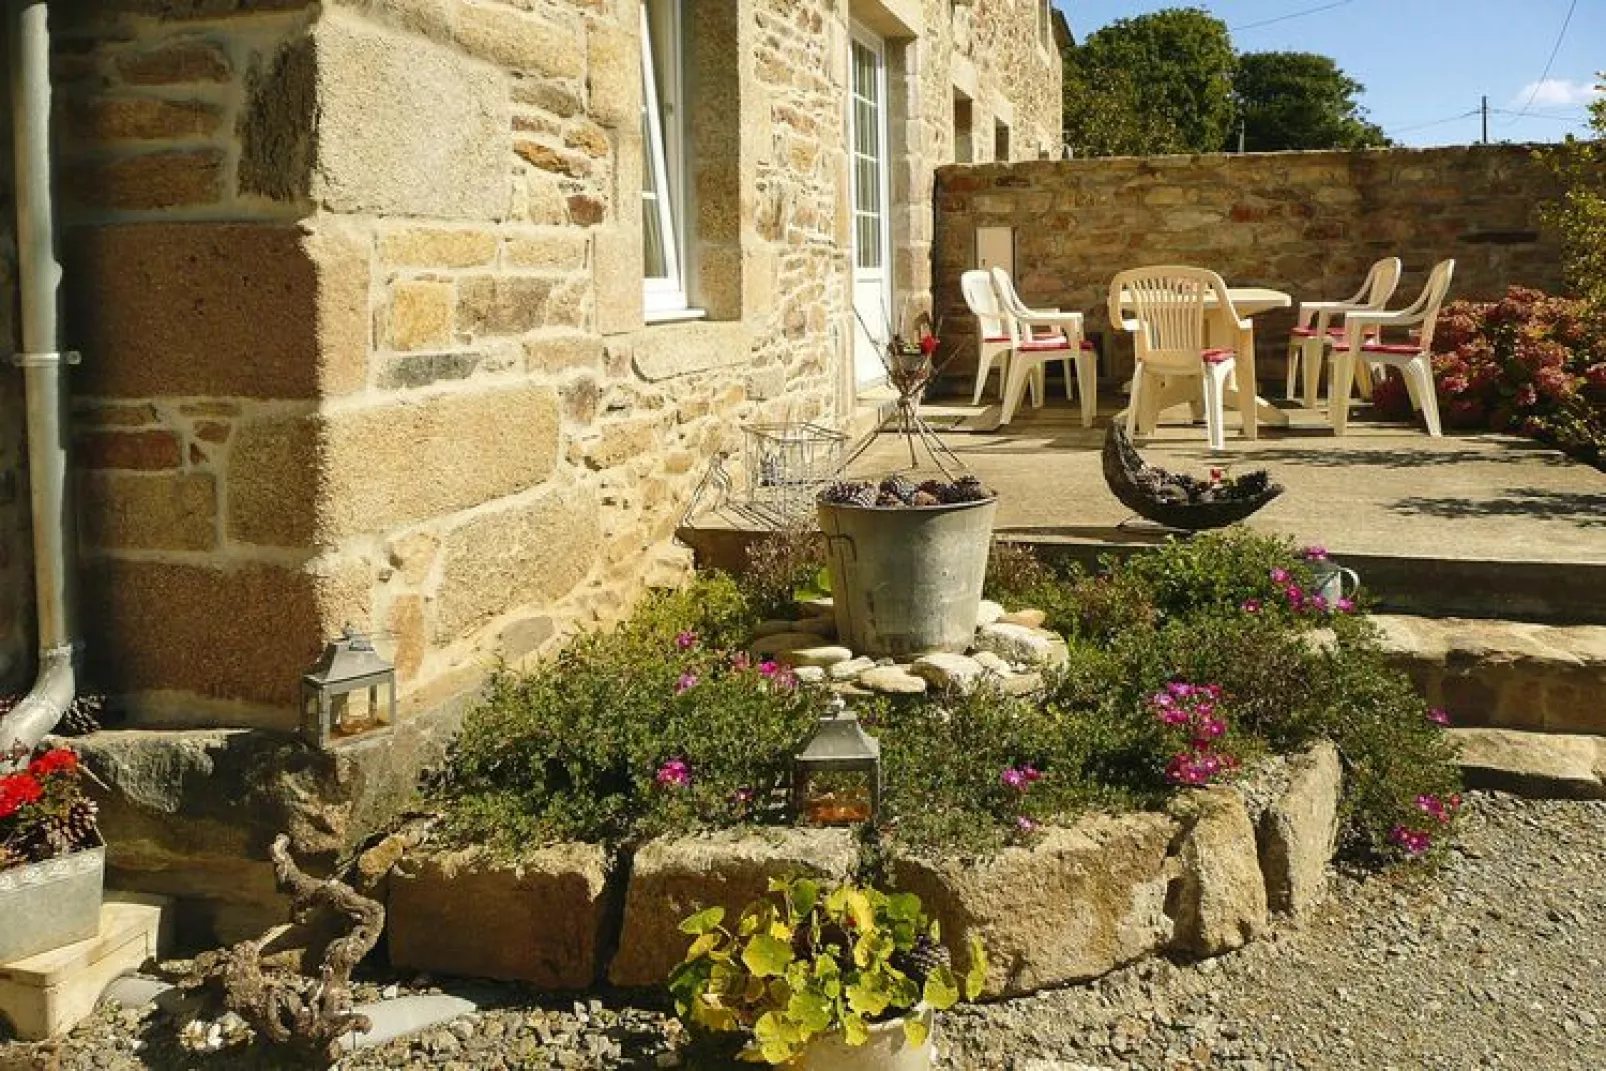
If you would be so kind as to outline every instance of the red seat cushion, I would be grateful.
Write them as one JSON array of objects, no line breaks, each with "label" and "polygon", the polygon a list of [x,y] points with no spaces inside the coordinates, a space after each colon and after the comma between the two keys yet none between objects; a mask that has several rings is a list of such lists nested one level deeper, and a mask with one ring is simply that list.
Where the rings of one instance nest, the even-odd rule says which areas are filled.
[{"label": "red seat cushion", "polygon": [[1207,349],[1202,352],[1201,357],[1205,364],[1218,364],[1235,359],[1235,351],[1230,349]]},{"label": "red seat cushion", "polygon": [[985,336],[983,341],[989,343],[1007,343],[1011,341],[1010,335],[1001,335],[999,336]]},{"label": "red seat cushion", "polygon": [[1023,351],[1033,352],[1063,350],[1070,349],[1069,340],[1062,337],[1057,338],[1039,339],[1022,342],[1017,348]]},{"label": "red seat cushion", "polygon": [[[1299,337],[1315,337],[1319,334],[1314,327],[1294,327],[1291,333]],[[1336,338],[1341,338],[1345,336],[1345,329],[1340,326],[1328,327],[1327,335]]]},{"label": "red seat cushion", "polygon": [[1420,344],[1403,344],[1373,342],[1365,342],[1362,347],[1362,352],[1415,356],[1422,352]]}]

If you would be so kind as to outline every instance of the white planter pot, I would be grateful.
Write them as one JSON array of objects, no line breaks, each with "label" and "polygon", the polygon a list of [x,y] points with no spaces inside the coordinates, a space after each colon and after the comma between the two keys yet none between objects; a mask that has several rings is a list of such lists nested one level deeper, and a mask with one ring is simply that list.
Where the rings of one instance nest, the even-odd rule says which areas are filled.
[{"label": "white planter pot", "polygon": [[868,1039],[863,1046],[849,1046],[838,1031],[823,1035],[811,1041],[789,1066],[806,1071],[928,1071],[932,1066],[934,1028],[921,1046],[910,1046],[906,1038],[902,1019],[870,1026]]}]

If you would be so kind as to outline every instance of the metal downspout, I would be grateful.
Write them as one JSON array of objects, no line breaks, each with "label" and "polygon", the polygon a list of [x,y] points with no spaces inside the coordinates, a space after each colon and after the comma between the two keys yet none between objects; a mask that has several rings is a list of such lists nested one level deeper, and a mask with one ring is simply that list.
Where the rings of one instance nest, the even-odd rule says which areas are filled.
[{"label": "metal downspout", "polygon": [[30,693],[0,721],[0,757],[18,743],[31,748],[57,724],[75,696],[75,578],[72,567],[76,531],[68,497],[66,355],[59,352],[58,294],[62,272],[55,255],[50,146],[51,89],[50,76],[50,37],[45,0],[5,0],[11,20],[11,87],[15,148],[17,236],[22,319],[22,352],[13,359],[24,374],[39,647],[38,675]]}]

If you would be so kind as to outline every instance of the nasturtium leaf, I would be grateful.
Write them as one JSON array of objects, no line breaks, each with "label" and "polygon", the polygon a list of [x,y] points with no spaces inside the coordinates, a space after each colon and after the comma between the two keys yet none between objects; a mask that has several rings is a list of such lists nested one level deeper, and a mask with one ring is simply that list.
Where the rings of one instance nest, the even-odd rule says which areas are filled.
[{"label": "nasturtium leaf", "polygon": [[803,917],[812,912],[819,901],[820,889],[818,883],[812,880],[804,878],[793,883],[790,889],[790,902],[797,917]]},{"label": "nasturtium leaf", "polygon": [[978,937],[972,936],[969,941],[970,962],[964,980],[965,999],[973,1001],[979,998],[985,985],[988,968],[987,956],[983,945]]},{"label": "nasturtium leaf", "polygon": [[881,1014],[887,1007],[890,1002],[890,994],[883,986],[878,985],[874,976],[862,976],[856,984],[849,985],[846,992],[849,1007],[859,1015],[874,1016]]},{"label": "nasturtium leaf", "polygon": [[863,1019],[857,1015],[849,1015],[844,1018],[843,1025],[844,1038],[849,1045],[856,1046],[863,1046],[868,1040],[868,1029]]},{"label": "nasturtium leaf", "polygon": [[708,933],[716,928],[723,921],[725,914],[725,908],[716,905],[705,909],[682,921],[679,926],[680,930],[689,935],[700,935]]},{"label": "nasturtium leaf", "polygon": [[851,890],[846,899],[846,906],[856,927],[862,930],[869,930],[875,926],[875,914],[869,899],[864,892],[857,890]]},{"label": "nasturtium leaf", "polygon": [[699,936],[691,945],[686,953],[685,960],[690,961],[701,958],[718,945],[721,936],[716,932],[707,932]]},{"label": "nasturtium leaf", "polygon": [[912,923],[919,918],[921,903],[919,897],[912,893],[905,892],[892,894],[887,898],[887,915],[894,920]]},{"label": "nasturtium leaf", "polygon": [[782,974],[792,959],[791,944],[764,934],[758,934],[751,939],[742,954],[742,961],[751,973],[759,977],[770,977]]},{"label": "nasturtium leaf", "polygon": [[935,1010],[940,1011],[953,1007],[960,999],[960,987],[950,967],[939,966],[928,974],[924,984],[923,995],[924,1002]]},{"label": "nasturtium leaf", "polygon": [[904,1020],[904,1030],[907,1043],[911,1048],[919,1048],[925,1044],[929,1036],[929,1025],[922,1016],[911,1015]]},{"label": "nasturtium leaf", "polygon": [[787,1005],[787,1015],[796,1022],[807,1035],[818,1034],[830,1028],[832,1018],[830,1002],[821,994],[809,992],[799,992],[792,995]]},{"label": "nasturtium leaf", "polygon": [[855,964],[860,967],[866,967],[875,962],[885,959],[896,950],[892,937],[883,931],[867,930],[855,943],[853,952]]}]

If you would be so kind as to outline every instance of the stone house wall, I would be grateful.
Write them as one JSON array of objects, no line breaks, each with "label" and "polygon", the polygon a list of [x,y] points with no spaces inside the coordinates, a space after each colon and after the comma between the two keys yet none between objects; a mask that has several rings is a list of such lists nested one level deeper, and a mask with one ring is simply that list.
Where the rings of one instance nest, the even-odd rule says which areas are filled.
[{"label": "stone house wall", "polygon": [[[974,324],[958,291],[959,273],[972,266],[976,227],[1014,227],[1016,280],[1025,301],[1084,311],[1091,333],[1103,333],[1108,282],[1117,271],[1146,264],[1183,263],[1211,267],[1233,285],[1268,286],[1314,300],[1349,297],[1375,259],[1398,254],[1406,267],[1393,306],[1415,300],[1433,262],[1448,256],[1458,261],[1450,298],[1491,299],[1515,283],[1559,292],[1562,286],[1558,245],[1537,223],[1537,205],[1558,192],[1553,179],[1523,145],[1473,147],[1098,159],[945,168],[938,171],[934,299],[954,327],[944,333],[959,355],[949,373],[956,385],[974,372]],[[1280,376],[1292,310],[1256,317],[1262,386]],[[1105,358],[1101,374],[1125,376],[1130,367],[1130,342],[1118,332],[1121,351]]]},{"label": "stone house wall", "polygon": [[[374,631],[399,668],[405,712],[445,709],[502,659],[515,665],[547,653],[575,629],[617,618],[648,585],[676,582],[688,565],[672,531],[712,457],[739,448],[743,421],[815,418],[845,426],[864,413],[852,394],[845,108],[850,9],[835,0],[741,0],[688,4],[696,207],[688,227],[701,322],[646,325],[642,308],[640,41],[635,0],[270,0],[98,0],[54,9],[69,345],[85,354],[74,378],[86,627],[93,676],[139,725],[293,726],[298,675],[345,622]],[[1012,153],[1058,143],[1058,58],[1037,43],[1032,0],[976,0],[971,43],[955,49],[956,5],[893,0],[850,11],[888,29],[899,302],[926,304],[933,169],[952,155],[953,79],[974,78],[977,115],[1012,115]],[[1028,57],[995,55],[1015,26]],[[27,605],[8,580],[0,604]]]}]

